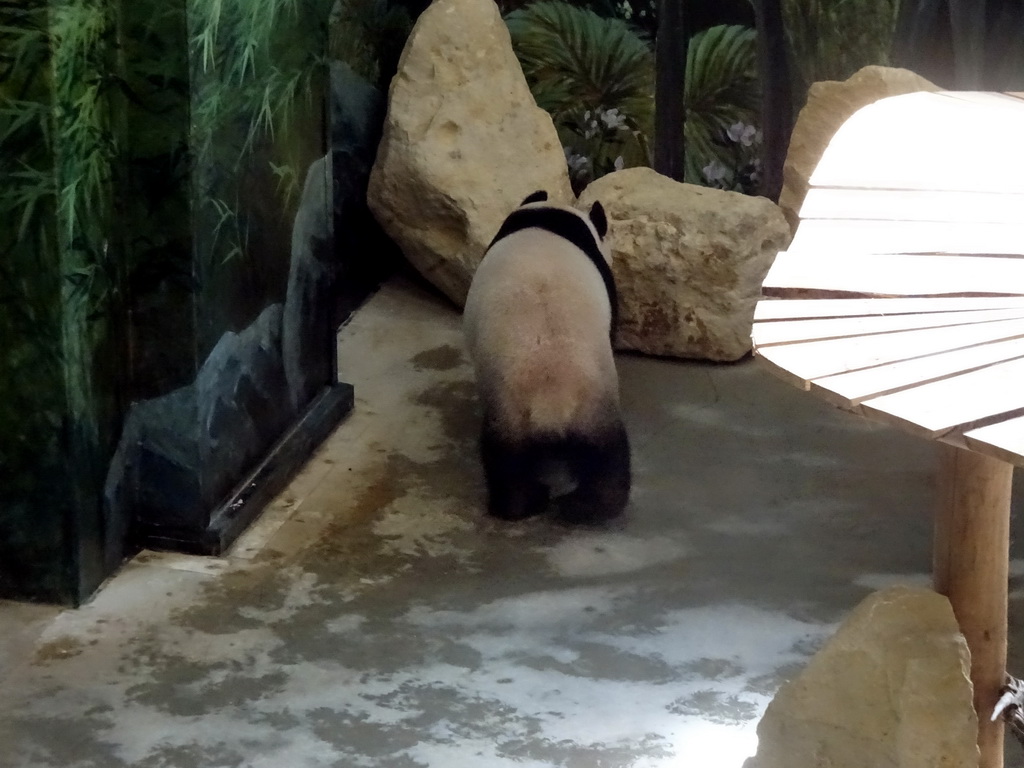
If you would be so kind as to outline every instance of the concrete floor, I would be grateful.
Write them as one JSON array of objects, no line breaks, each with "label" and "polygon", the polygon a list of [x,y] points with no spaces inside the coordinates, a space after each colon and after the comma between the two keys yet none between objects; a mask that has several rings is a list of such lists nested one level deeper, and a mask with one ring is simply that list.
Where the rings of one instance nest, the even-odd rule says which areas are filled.
[{"label": "concrete floor", "polygon": [[[475,447],[478,412],[455,311],[422,290],[396,279],[361,309],[338,337],[342,378],[356,385],[356,408],[296,480],[226,557],[206,559],[148,552],[137,557],[87,605],[75,611],[0,603],[0,766],[23,768],[431,767],[736,768],[756,749],[755,724],[776,688],[800,668],[854,604],[880,585],[929,581],[933,446],[840,412],[774,379],[752,361],[722,366],[625,356],[620,359],[623,398],[634,452],[634,491],[627,518],[603,528],[570,528],[542,518],[509,525],[482,516],[484,490]],[[1012,640],[1024,640],[1016,590],[1011,601]],[[1024,561],[1013,560],[1014,590]]]}]

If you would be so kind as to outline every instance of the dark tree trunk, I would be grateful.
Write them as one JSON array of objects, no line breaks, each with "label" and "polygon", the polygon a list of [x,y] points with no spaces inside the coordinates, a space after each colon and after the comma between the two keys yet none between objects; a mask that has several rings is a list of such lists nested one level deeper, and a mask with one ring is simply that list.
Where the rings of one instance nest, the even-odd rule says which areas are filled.
[{"label": "dark tree trunk", "polygon": [[953,89],[956,80],[950,15],[947,0],[901,0],[890,58],[893,65],[911,70],[941,87]]},{"label": "dark tree trunk", "polygon": [[684,131],[685,115],[684,96],[688,39],[684,16],[684,0],[658,0],[658,31],[656,41],[655,127],[654,148],[654,169],[664,175],[683,182],[685,165]]},{"label": "dark tree trunk", "polygon": [[897,66],[904,67],[923,74],[919,68],[922,58],[931,58],[925,51],[940,34],[940,29],[945,28],[945,38],[949,36],[949,21],[943,0],[901,0],[891,54],[892,63]]},{"label": "dark tree trunk", "polygon": [[1014,91],[1024,91],[1024,0],[1003,0],[999,2],[988,0],[988,32],[985,43],[986,47],[986,67],[984,89],[989,90]]},{"label": "dark tree trunk", "polygon": [[965,90],[983,88],[984,72],[984,55],[987,17],[985,0],[949,0],[949,9],[954,57],[955,88]]},{"label": "dark tree trunk", "polygon": [[1024,87],[1024,0],[904,0],[901,6],[891,57],[894,65],[910,69],[942,87],[969,90],[1019,90]]},{"label": "dark tree trunk", "polygon": [[793,127],[793,110],[791,82],[784,25],[780,0],[755,0],[759,68],[762,85],[761,125],[763,141],[762,146],[760,192],[777,203],[783,186],[783,168]]}]

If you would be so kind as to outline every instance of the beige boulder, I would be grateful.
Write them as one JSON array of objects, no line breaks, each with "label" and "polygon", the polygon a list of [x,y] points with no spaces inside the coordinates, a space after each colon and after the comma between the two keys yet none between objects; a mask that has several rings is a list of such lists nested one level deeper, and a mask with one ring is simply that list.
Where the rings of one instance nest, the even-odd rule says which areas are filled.
[{"label": "beige boulder", "polygon": [[798,214],[809,187],[809,179],[829,143],[841,125],[859,109],[883,98],[911,92],[940,90],[937,86],[909,70],[871,65],[864,67],[845,81],[826,81],[814,83],[810,88],[806,105],[801,109],[793,131],[784,168],[784,183],[779,203],[794,231],[798,222]]},{"label": "beige boulder", "polygon": [[435,0],[419,18],[407,42],[390,88],[388,111],[382,140],[369,182],[368,203],[376,219],[421,274],[459,305],[463,305],[473,271],[506,215],[530,193],[544,188],[554,200],[570,204],[573,199],[564,154],[550,116],[536,105],[511,46],[509,33],[493,0]]},{"label": "beige boulder", "polygon": [[926,589],[898,587],[873,594],[863,601],[797,678],[781,687],[758,726],[758,754],[744,764],[749,768],[978,768],[977,719],[973,707],[969,652],[947,598]]},{"label": "beige boulder", "polygon": [[677,182],[648,168],[633,168],[609,174],[589,184],[577,205],[586,211],[596,199],[604,205],[610,221],[608,239],[619,296],[620,320],[616,347],[657,355],[725,361],[738,360],[751,349],[750,335],[754,308],[760,294],[760,286],[775,257],[789,243],[790,231],[780,210],[770,200]]}]

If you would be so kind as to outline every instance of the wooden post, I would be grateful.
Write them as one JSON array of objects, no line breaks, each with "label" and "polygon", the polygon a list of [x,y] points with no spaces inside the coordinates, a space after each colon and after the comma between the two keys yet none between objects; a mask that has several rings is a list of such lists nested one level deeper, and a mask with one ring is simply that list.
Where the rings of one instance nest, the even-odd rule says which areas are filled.
[{"label": "wooden post", "polygon": [[954,613],[971,652],[971,676],[974,687],[974,702],[979,721],[980,768],[1003,768],[1003,725],[1001,719],[991,723],[990,717],[1004,681],[1007,649],[1007,607],[1010,499],[1013,465],[962,449],[940,444],[939,481],[939,500],[935,531],[933,572],[935,590],[949,597]]}]

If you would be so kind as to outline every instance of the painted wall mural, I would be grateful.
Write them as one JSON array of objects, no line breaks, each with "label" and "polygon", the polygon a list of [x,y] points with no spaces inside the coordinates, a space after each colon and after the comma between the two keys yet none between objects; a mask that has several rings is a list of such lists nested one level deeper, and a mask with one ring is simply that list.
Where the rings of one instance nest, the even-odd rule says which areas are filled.
[{"label": "painted wall mural", "polygon": [[[74,603],[87,597],[135,545],[153,544],[200,552],[218,551],[237,534],[263,501],[258,488],[279,483],[351,405],[351,387],[336,384],[333,337],[352,286],[379,272],[388,248],[365,209],[365,188],[383,117],[385,90],[417,8],[385,0],[171,0],[0,0],[0,460],[0,595]],[[256,471],[251,487],[239,484]]]}]

